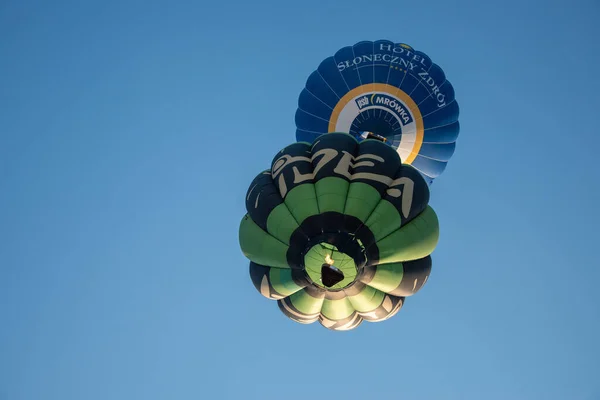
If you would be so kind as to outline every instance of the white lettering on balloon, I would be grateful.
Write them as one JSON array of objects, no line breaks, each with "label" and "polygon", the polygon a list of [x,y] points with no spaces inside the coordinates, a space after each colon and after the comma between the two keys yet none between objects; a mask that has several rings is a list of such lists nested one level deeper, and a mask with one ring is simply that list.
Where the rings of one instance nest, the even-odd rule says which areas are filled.
[{"label": "white lettering on balloon", "polygon": [[[401,202],[401,210],[404,217],[408,217],[412,204],[414,192],[414,181],[407,177],[403,177],[395,179],[386,175],[367,172],[352,173],[351,168],[358,168],[373,167],[378,163],[386,162],[383,157],[373,154],[363,154],[357,157],[343,150],[342,155],[333,170],[334,174],[345,178],[351,181],[356,180],[372,181],[382,183],[388,186],[387,195],[396,198],[402,197]],[[278,187],[281,197],[285,198],[289,190],[284,171],[286,167],[291,166],[293,184],[296,185],[313,179],[323,167],[335,160],[340,153],[337,149],[325,148],[314,153],[311,158],[302,156],[292,156],[285,154],[274,162],[271,174]],[[297,163],[308,163],[312,165],[316,161],[312,173],[301,174],[297,166],[290,165]]]},{"label": "white lettering on balloon", "polygon": [[407,48],[397,45],[393,47],[391,44],[380,43],[378,51],[386,51],[389,53],[378,53],[361,55],[350,59],[338,62],[337,66],[339,73],[351,67],[359,68],[363,64],[370,63],[371,66],[374,62],[383,62],[403,68],[408,72],[413,73],[413,76],[418,77],[429,90],[431,95],[437,102],[437,108],[446,107],[445,96],[440,90],[440,83],[430,76],[428,72],[429,68],[426,64],[424,58],[420,55]]}]

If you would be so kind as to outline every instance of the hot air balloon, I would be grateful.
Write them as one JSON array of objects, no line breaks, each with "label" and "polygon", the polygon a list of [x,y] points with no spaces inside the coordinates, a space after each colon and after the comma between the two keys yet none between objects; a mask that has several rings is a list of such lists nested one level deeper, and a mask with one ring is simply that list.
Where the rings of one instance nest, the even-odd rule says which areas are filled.
[{"label": "hot air balloon", "polygon": [[453,88],[440,67],[432,62],[427,55],[405,44],[383,40],[362,42],[338,50],[335,55],[325,59],[309,77],[299,97],[296,117],[296,140],[311,142],[320,135],[333,132],[346,132],[361,140],[369,138],[380,140],[395,149],[404,163],[414,166],[424,177],[429,185],[443,172],[455,149],[455,144],[459,131],[459,109]]},{"label": "hot air balloon", "polygon": [[297,142],[286,147],[275,156],[269,169],[261,172],[251,183],[246,195],[246,214],[242,219],[239,230],[241,252],[250,260],[250,277],[257,290],[264,296],[277,301],[280,310],[293,321],[306,324],[316,322],[331,330],[352,330],[364,320],[374,322],[386,320],[397,313],[403,305],[405,298],[417,292],[426,282],[431,270],[431,254],[437,244],[439,232],[437,215],[429,205],[429,187],[419,172],[410,165],[401,163],[398,153],[391,147],[375,139],[358,140],[347,133],[334,133],[317,137],[313,143]]}]

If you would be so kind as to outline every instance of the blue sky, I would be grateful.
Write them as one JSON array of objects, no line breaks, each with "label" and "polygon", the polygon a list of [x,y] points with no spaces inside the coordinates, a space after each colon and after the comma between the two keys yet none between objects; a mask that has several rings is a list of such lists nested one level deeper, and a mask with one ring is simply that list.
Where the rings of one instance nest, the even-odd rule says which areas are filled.
[{"label": "blue sky", "polygon": [[[2,1],[0,7],[0,400],[241,399],[360,398],[514,400],[600,400],[600,314],[597,239],[600,169],[597,165],[600,49],[600,4],[596,1],[377,1],[231,2],[103,1]],[[296,100],[309,74],[322,59],[357,41],[381,39],[408,43],[441,65],[454,86],[461,109],[461,133],[455,154],[444,174],[433,184],[431,204],[440,217],[441,233],[429,282],[392,320],[341,333],[291,322],[253,288],[236,236],[249,183],[281,147],[294,142]]]}]

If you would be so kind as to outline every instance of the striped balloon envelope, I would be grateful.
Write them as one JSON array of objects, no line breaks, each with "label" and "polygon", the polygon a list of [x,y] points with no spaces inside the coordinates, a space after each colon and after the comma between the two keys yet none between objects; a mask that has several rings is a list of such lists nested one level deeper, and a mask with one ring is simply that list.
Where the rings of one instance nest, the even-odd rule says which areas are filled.
[{"label": "striped balloon envelope", "polygon": [[429,184],[443,172],[455,149],[455,145],[459,132],[459,108],[453,88],[442,69],[425,54],[405,44],[383,40],[362,42],[338,50],[333,56],[326,58],[308,78],[298,100],[298,108],[295,116],[297,141],[311,143],[319,136],[326,133],[341,132],[349,133],[358,140],[377,139],[387,144],[397,151],[403,163],[411,165],[418,170]]}]

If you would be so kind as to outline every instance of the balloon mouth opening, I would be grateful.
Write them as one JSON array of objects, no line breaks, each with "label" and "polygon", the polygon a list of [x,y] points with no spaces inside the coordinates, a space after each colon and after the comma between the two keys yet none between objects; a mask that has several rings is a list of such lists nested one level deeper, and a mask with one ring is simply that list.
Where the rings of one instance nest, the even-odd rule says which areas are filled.
[{"label": "balloon mouth opening", "polygon": [[[356,239],[337,233],[340,237],[334,238],[330,237],[331,240],[321,237],[319,241],[313,241],[304,253],[304,271],[306,276],[313,285],[329,291],[334,291],[341,290],[355,283],[361,270],[366,262],[366,258],[362,252],[364,248]],[[338,245],[331,244],[332,241]]]},{"label": "balloon mouth opening", "polygon": [[372,139],[380,141],[384,143],[385,143],[389,140],[386,137],[379,135],[373,132],[365,131],[361,131],[363,132],[359,132],[361,138],[365,139]]},{"label": "balloon mouth opening", "polygon": [[339,269],[333,265],[327,263],[323,263],[321,267],[321,281],[326,287],[330,288],[339,283],[343,281],[345,277],[343,272]]},{"label": "balloon mouth opening", "polygon": [[381,113],[382,115],[372,113],[374,112],[379,112],[382,110],[368,110],[360,114],[364,114],[367,115],[356,119],[350,132],[354,137],[360,141],[369,139],[373,140],[377,140],[390,146],[394,147],[394,142],[398,141],[402,134],[402,129],[395,120],[396,119],[388,117],[386,112]]}]

